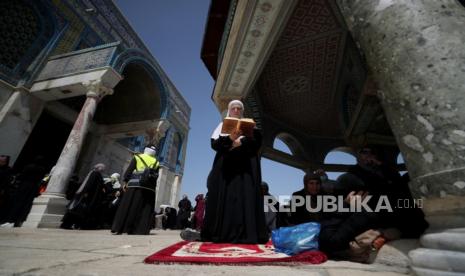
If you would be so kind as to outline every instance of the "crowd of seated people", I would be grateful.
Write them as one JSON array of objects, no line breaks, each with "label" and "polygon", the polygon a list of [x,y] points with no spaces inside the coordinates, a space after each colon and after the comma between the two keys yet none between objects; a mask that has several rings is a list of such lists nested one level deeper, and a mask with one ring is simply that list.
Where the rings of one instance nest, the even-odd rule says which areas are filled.
[{"label": "crowd of seated people", "polygon": [[[378,249],[387,241],[402,238],[417,238],[424,232],[428,225],[420,208],[397,208],[396,203],[406,200],[413,202],[408,186],[408,174],[401,177],[398,171],[386,163],[374,147],[365,147],[357,151],[357,164],[350,167],[347,173],[342,174],[336,181],[330,180],[322,169],[305,174],[303,181],[304,186],[301,190],[294,192],[290,202],[293,212],[280,214],[281,226],[287,226],[310,222],[319,222],[321,226],[319,238],[320,250],[324,251],[330,258],[343,259],[361,262],[366,262],[371,251]],[[322,208],[317,209],[317,198],[325,196],[338,196],[343,199],[343,206],[346,210],[327,211]],[[357,209],[352,205],[363,202],[369,207],[368,211],[363,208]],[[388,200],[389,208],[379,208],[380,199],[385,207]],[[311,202],[301,203],[295,197],[299,197]],[[313,207],[310,212],[307,206]]]}]

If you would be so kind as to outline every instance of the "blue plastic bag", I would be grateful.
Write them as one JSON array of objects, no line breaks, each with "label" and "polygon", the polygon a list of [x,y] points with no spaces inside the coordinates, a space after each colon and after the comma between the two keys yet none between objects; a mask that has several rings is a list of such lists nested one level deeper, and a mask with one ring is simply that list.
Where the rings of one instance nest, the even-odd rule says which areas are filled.
[{"label": "blue plastic bag", "polygon": [[318,238],[320,231],[320,224],[315,222],[311,222],[309,223],[305,223],[289,227],[282,227],[278,229],[272,231],[272,241],[276,252],[284,253],[288,255],[294,255],[304,251],[313,250],[317,250],[319,245],[318,244]]}]

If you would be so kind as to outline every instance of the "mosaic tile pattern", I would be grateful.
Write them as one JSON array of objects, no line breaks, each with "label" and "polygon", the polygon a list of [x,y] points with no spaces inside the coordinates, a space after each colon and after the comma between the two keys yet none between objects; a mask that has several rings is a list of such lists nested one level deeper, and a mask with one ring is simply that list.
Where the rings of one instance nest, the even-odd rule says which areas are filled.
[{"label": "mosaic tile pattern", "polygon": [[53,55],[61,54],[69,52],[74,50],[77,43],[79,42],[81,34],[84,32],[85,26],[83,22],[76,14],[64,1],[56,0],[52,0],[52,2],[56,7],[59,12],[65,17],[69,25],[67,30],[62,38],[53,52]]},{"label": "mosaic tile pattern", "polygon": [[340,134],[337,112],[331,102],[332,97],[331,92],[333,88],[338,56],[342,46],[340,33],[328,36],[277,50],[273,53],[264,70],[258,85],[260,97],[264,105],[264,113],[270,113],[295,129],[303,130],[307,132],[328,135],[336,135]]},{"label": "mosaic tile pattern", "polygon": [[30,5],[25,5],[24,3],[12,1],[2,1],[0,4],[0,31],[3,37],[0,41],[0,64],[12,70],[15,69],[16,66],[31,47],[41,32],[40,19],[39,17]]},{"label": "mosaic tile pattern", "polygon": [[294,12],[289,21],[287,26],[278,43],[277,48],[283,47],[287,44],[295,41],[299,41],[306,38],[310,38],[316,35],[322,34],[339,29],[336,19],[333,14],[331,9],[326,0],[305,1],[299,1],[299,2]]}]

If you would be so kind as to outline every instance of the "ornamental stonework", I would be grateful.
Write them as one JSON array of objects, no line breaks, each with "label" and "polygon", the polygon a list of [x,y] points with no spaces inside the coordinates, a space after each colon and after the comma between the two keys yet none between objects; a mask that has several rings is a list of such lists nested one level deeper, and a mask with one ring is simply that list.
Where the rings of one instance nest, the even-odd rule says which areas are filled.
[{"label": "ornamental stonework", "polygon": [[311,134],[316,132],[320,135],[337,136],[341,134],[341,130],[337,111],[333,101],[336,88],[338,72],[337,67],[343,55],[345,30],[340,26],[328,1],[324,0],[305,1],[301,0],[297,4],[278,41],[275,49],[269,59],[257,84],[258,96],[263,104],[263,113],[272,114],[274,118],[286,124],[291,128]]}]

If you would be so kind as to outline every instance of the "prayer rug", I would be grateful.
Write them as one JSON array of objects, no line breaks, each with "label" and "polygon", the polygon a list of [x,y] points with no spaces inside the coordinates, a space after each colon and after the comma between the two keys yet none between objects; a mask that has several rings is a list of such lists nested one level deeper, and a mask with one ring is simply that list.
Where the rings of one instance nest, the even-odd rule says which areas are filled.
[{"label": "prayer rug", "polygon": [[325,262],[327,259],[326,255],[320,251],[311,251],[303,252],[297,255],[291,256],[281,253],[275,252],[272,243],[263,244],[223,244],[207,242],[196,242],[182,241],[159,251],[150,256],[145,259],[144,263],[178,263],[201,264],[248,265],[274,265],[279,264],[283,265],[318,264]]}]

